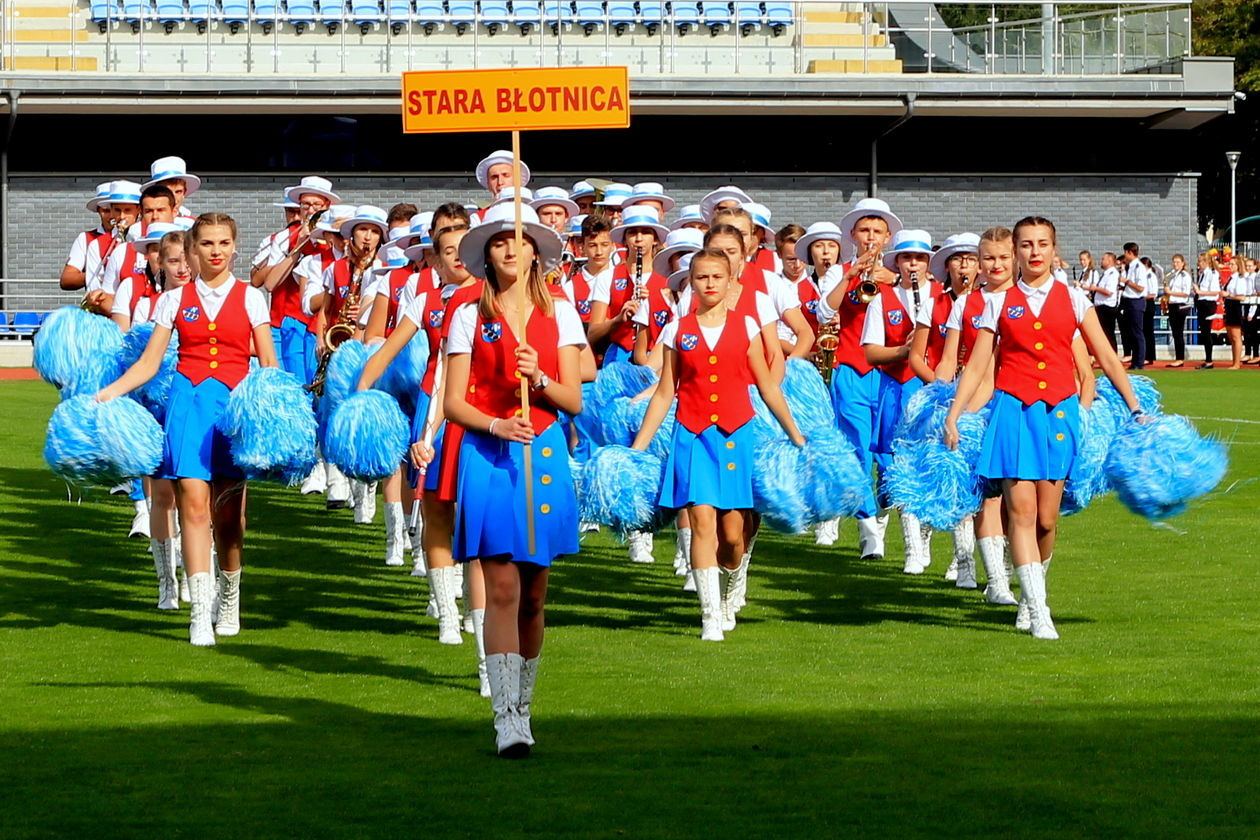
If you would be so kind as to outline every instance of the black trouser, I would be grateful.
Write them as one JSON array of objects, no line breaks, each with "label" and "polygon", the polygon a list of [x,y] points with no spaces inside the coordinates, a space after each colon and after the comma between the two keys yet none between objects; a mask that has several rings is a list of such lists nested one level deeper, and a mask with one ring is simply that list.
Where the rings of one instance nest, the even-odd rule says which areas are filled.
[{"label": "black trouser", "polygon": [[1154,364],[1156,355],[1155,326],[1155,318],[1158,308],[1157,301],[1148,297],[1145,302],[1145,311],[1143,321],[1143,332],[1145,347],[1145,362]]},{"label": "black trouser", "polygon": [[1102,329],[1113,350],[1115,350],[1117,345],[1115,336],[1118,314],[1118,307],[1101,305],[1096,307],[1097,315]]},{"label": "black trouser", "polygon": [[1217,305],[1216,299],[1196,301],[1195,308],[1198,321],[1199,337],[1200,342],[1204,349],[1206,362],[1211,362],[1213,357],[1212,317],[1215,313]]},{"label": "black trouser", "polygon": [[1245,304],[1243,308],[1244,317],[1243,324],[1244,346],[1244,354],[1249,357],[1260,355],[1260,313],[1257,306],[1252,304]]},{"label": "black trouser", "polygon": [[1190,311],[1189,307],[1184,307],[1170,303],[1168,310],[1169,325],[1174,347],[1175,360],[1180,361],[1185,361],[1185,324]]},{"label": "black trouser", "polygon": [[1144,315],[1146,307],[1146,298],[1123,298],[1121,302],[1121,334],[1126,356],[1131,357],[1133,367],[1139,369],[1143,367],[1146,353],[1144,329]]}]

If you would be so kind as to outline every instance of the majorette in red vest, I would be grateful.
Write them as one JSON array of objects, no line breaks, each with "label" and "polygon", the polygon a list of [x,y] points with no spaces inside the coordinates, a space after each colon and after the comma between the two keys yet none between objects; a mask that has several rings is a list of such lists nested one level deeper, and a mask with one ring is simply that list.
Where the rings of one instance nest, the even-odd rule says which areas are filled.
[{"label": "majorette in red vest", "polygon": [[248,374],[252,332],[245,304],[247,284],[233,279],[233,285],[216,316],[211,320],[201,300],[195,281],[187,284],[181,291],[180,308],[173,325],[179,337],[177,371],[187,377],[195,387],[211,377],[233,389]]},{"label": "majorette in red vest", "polygon": [[746,330],[742,328],[744,316],[731,310],[715,347],[709,346],[699,326],[698,316],[693,312],[679,320],[675,347],[678,357],[677,407],[676,420],[685,428],[698,435],[713,425],[728,435],[748,422],[755,414],[747,386],[755,383],[748,362],[749,338]]},{"label": "majorette in red vest", "polygon": [[[270,322],[273,327],[281,327],[285,318],[291,318],[311,328],[312,318],[302,311],[301,286],[291,272],[279,282],[271,292]],[[321,259],[321,267],[326,267],[333,257],[330,246],[323,242],[309,240],[303,244],[300,253],[304,257],[319,253]],[[300,237],[302,226],[296,225],[283,232],[287,241],[287,251],[292,253]]]},{"label": "majorette in red vest", "polygon": [[[395,329],[400,312],[400,301],[408,283],[414,280],[418,280],[418,273],[413,265],[407,264],[402,266],[390,268],[387,274],[385,286],[382,290],[386,295],[388,304],[384,334],[387,338]],[[419,293],[418,282],[416,288]]]},{"label": "majorette in red vest", "polygon": [[1026,407],[1042,400],[1051,407],[1078,393],[1072,345],[1078,327],[1068,285],[1051,281],[1051,288],[1040,313],[1034,315],[1022,289],[1016,284],[1006,291],[996,331],[998,340],[995,361],[995,388],[1018,398]]},{"label": "majorette in red vest", "polygon": [[[517,338],[501,319],[487,319],[478,314],[471,357],[467,402],[492,417],[505,418],[520,414],[522,379],[517,375],[516,360]],[[537,351],[539,369],[553,381],[559,381],[559,335],[556,320],[535,307],[527,323],[526,340]],[[556,420],[555,407],[544,397],[538,397],[525,385],[530,401],[530,422],[536,434],[540,434]]]}]

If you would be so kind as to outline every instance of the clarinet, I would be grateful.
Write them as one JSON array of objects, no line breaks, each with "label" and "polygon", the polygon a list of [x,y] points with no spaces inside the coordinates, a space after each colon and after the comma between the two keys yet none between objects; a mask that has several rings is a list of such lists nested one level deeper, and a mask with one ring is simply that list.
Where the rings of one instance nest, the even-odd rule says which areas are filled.
[{"label": "clarinet", "polygon": [[[633,281],[634,289],[634,299],[638,300],[643,286],[642,278],[643,258],[643,248],[636,248],[635,269]],[[637,321],[633,323],[636,335],[642,326]]]},{"label": "clarinet", "polygon": [[910,278],[914,304],[914,318],[917,318],[921,306],[918,273],[911,271]]}]

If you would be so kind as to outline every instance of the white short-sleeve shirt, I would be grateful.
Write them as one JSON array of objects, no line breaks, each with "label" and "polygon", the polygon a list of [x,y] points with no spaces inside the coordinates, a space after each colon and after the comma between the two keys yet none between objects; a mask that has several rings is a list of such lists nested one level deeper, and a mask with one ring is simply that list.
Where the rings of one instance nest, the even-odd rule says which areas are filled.
[{"label": "white short-sleeve shirt", "polygon": [[[89,246],[87,232],[79,233],[73,242],[65,265],[78,269],[88,276],[99,267],[100,257],[99,245],[94,242]],[[105,230],[99,226],[95,229],[98,234],[105,235]]]},{"label": "white short-sleeve shirt", "polygon": [[[980,328],[996,333],[998,322],[1002,313],[1006,296],[1006,291],[995,293],[987,298],[985,308],[981,317]],[[1025,294],[1029,308],[1034,316],[1040,315],[1050,290],[1053,286],[1053,282],[1044,283],[1038,288],[1031,287],[1019,280],[1018,287]],[[1068,287],[1076,323],[1079,325],[1092,305],[1086,296],[1080,289]]]},{"label": "white short-sleeve shirt", "polygon": [[[885,346],[886,334],[884,323],[883,296],[879,294],[868,305],[861,338],[861,345]],[[903,307],[917,323],[918,312],[914,304],[914,291],[897,285],[893,288]],[[925,292],[926,287],[920,287],[921,307],[930,311],[931,297]]]},{"label": "white short-sleeve shirt", "polygon": [[610,304],[614,269],[614,265],[611,261],[608,266],[597,275],[591,276],[583,267],[582,272],[591,292],[591,303],[599,303]]},{"label": "white short-sleeve shirt", "polygon": [[1096,285],[1104,291],[1096,292],[1095,304],[1099,306],[1115,307],[1119,305],[1119,295],[1118,291],[1119,269],[1113,266],[1102,272]]},{"label": "white short-sleeve shirt", "polygon": [[[452,313],[450,327],[447,339],[447,355],[470,354],[474,343],[479,303],[470,302],[461,305]],[[587,341],[580,317],[574,307],[566,301],[552,299],[559,337],[558,346],[585,346]]]},{"label": "white short-sleeve shirt", "polygon": [[[217,317],[229,293],[240,280],[234,277],[213,290],[198,277],[194,282],[204,310],[209,319]],[[159,298],[153,312],[152,320],[157,324],[171,329],[180,308],[183,291],[183,287],[162,293]],[[260,289],[246,284],[245,297],[245,308],[252,328],[270,323],[270,314],[267,299]]]},{"label": "white short-sleeve shirt", "polygon": [[152,302],[149,297],[142,297],[138,302],[134,312],[129,308],[134,288],[134,277],[126,277],[119,285],[111,310],[111,315],[126,315],[134,326],[148,322],[151,314]]},{"label": "white short-sleeve shirt", "polygon": [[[709,347],[715,347],[725,329],[726,323],[725,320],[722,324],[711,326],[700,325],[700,329]],[[664,327],[660,336],[660,342],[671,349],[676,349],[678,322],[674,321]],[[761,328],[753,318],[745,316],[744,322],[749,340],[758,334]]]}]

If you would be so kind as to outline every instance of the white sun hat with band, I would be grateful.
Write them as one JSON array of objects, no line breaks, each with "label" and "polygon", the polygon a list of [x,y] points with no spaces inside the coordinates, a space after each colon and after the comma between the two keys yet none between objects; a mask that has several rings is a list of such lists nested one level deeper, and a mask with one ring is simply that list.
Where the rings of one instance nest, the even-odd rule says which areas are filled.
[{"label": "white sun hat with band", "polygon": [[188,172],[184,159],[176,156],[170,156],[157,159],[151,165],[151,178],[143,184],[142,189],[171,180],[183,180],[185,184],[185,196],[191,195],[199,189],[202,183],[201,178]]},{"label": "white sun hat with band", "polygon": [[920,254],[931,257],[932,253],[932,240],[929,232],[919,229],[906,229],[898,231],[894,236],[891,247],[885,251],[883,259],[884,265],[893,272],[897,271],[896,261],[898,256],[904,254]]},{"label": "white sun hat with band", "polygon": [[[492,237],[504,232],[513,233],[515,225],[515,207],[511,204],[500,204],[486,210],[481,223],[471,228],[460,242],[459,253],[462,263],[474,277],[482,278],[486,277],[486,246]],[[523,204],[521,211],[523,234],[528,236],[534,243],[536,252],[544,274],[554,269],[560,262],[564,248],[563,240],[555,230],[539,222],[537,214],[532,207]]]},{"label": "white sun hat with band", "polygon": [[658,243],[664,241],[669,232],[667,228],[660,222],[660,216],[654,207],[643,205],[638,205],[625,208],[620,223],[610,231],[610,237],[615,244],[625,244],[625,236],[630,228],[649,228],[655,233]]},{"label": "white sun hat with band", "polygon": [[86,203],[86,209],[95,211],[102,206],[108,206],[109,202],[110,190],[112,182],[107,182],[97,185],[95,196]]},{"label": "white sun hat with band", "polygon": [[699,206],[702,217],[707,222],[711,222],[714,212],[719,204],[731,200],[735,201],[741,206],[752,201],[751,197],[739,187],[732,185],[726,185],[718,188],[708,193],[702,198]]},{"label": "white sun hat with band", "polygon": [[549,186],[538,189],[533,195],[533,199],[529,203],[536,211],[546,206],[561,206],[569,216],[577,215],[579,211],[578,205],[570,198],[568,193],[563,188],[555,186]]},{"label": "white sun hat with band", "polygon": [[695,223],[708,224],[701,212],[700,204],[682,206],[679,217],[672,222],[669,226],[671,230],[677,230],[688,224]]},{"label": "white sun hat with band", "polygon": [[947,281],[947,269],[948,261],[952,256],[962,253],[969,253],[978,255],[980,240],[979,235],[973,233],[965,232],[949,236],[942,246],[931,258],[929,264],[929,270],[935,279],[942,282]]},{"label": "white sun hat with band", "polygon": [[795,252],[797,259],[811,265],[810,248],[815,241],[834,241],[843,249],[843,244],[847,237],[836,224],[824,221],[811,224],[804,235],[799,238],[795,244]]},{"label": "white sun hat with band", "polygon": [[[494,200],[489,206],[491,207],[506,203],[514,203],[516,189],[513,185],[501,189]],[[528,205],[534,200],[534,192],[523,186],[520,190],[522,202]]]},{"label": "white sun hat with band", "polygon": [[626,201],[624,206],[628,207],[643,201],[659,201],[662,205],[662,214],[671,211],[676,205],[676,201],[665,194],[662,184],[655,182],[642,182],[634,185],[630,196]]},{"label": "white sun hat with band", "polygon": [[[133,238],[129,238],[132,245],[138,253],[143,254],[146,247],[151,244],[157,244],[167,233],[183,233],[184,229],[175,223],[154,222],[149,224],[143,233],[139,233]],[[133,226],[133,230],[137,230],[140,226]]]},{"label": "white sun hat with band", "polygon": [[763,241],[773,243],[775,236],[775,232],[771,226],[771,211],[763,205],[753,202],[743,203],[742,208],[749,213],[755,225],[761,228]]},{"label": "white sun hat with band", "polygon": [[[486,157],[478,163],[475,172],[478,183],[484,188],[489,189],[489,170],[494,166],[500,164],[512,165],[515,160],[510,150],[497,150]],[[521,177],[521,186],[525,187],[531,181],[531,172],[528,166],[522,161],[520,165]]]},{"label": "white sun hat with band", "polygon": [[848,261],[854,258],[856,247],[851,238],[852,229],[861,219],[869,217],[876,217],[884,219],[888,227],[890,236],[895,234],[903,228],[902,222],[891,210],[888,204],[881,199],[873,198],[863,198],[842,219],[839,226],[844,236],[841,255],[842,261]]},{"label": "white sun hat with band", "polygon": [[668,276],[668,285],[671,291],[676,293],[680,292],[690,276],[690,266],[696,252],[690,253],[684,253],[679,262],[679,269]]},{"label": "white sun hat with band", "polygon": [[369,224],[377,227],[383,241],[389,236],[389,229],[386,211],[380,207],[369,205],[361,205],[356,208],[352,216],[342,221],[339,225],[338,232],[345,238],[349,239],[355,227],[364,224]]},{"label": "white sun hat with band", "polygon": [[671,273],[669,260],[677,254],[689,254],[702,250],[704,234],[700,231],[692,228],[682,228],[670,232],[666,238],[664,246],[653,259],[652,266],[653,272],[667,278]]},{"label": "white sun hat with band", "polygon": [[633,187],[625,183],[616,182],[609,184],[605,187],[601,198],[594,202],[597,206],[601,206],[621,208],[625,202],[633,193]]},{"label": "white sun hat with band", "polygon": [[355,205],[333,204],[320,216],[313,229],[311,236],[311,240],[323,240],[323,233],[333,233],[340,234],[340,223],[354,215],[356,209]]},{"label": "white sun hat with band", "polygon": [[303,194],[313,194],[323,197],[333,204],[340,203],[340,197],[333,191],[331,182],[325,178],[314,175],[303,177],[299,184],[285,188],[285,198],[299,203]]}]

